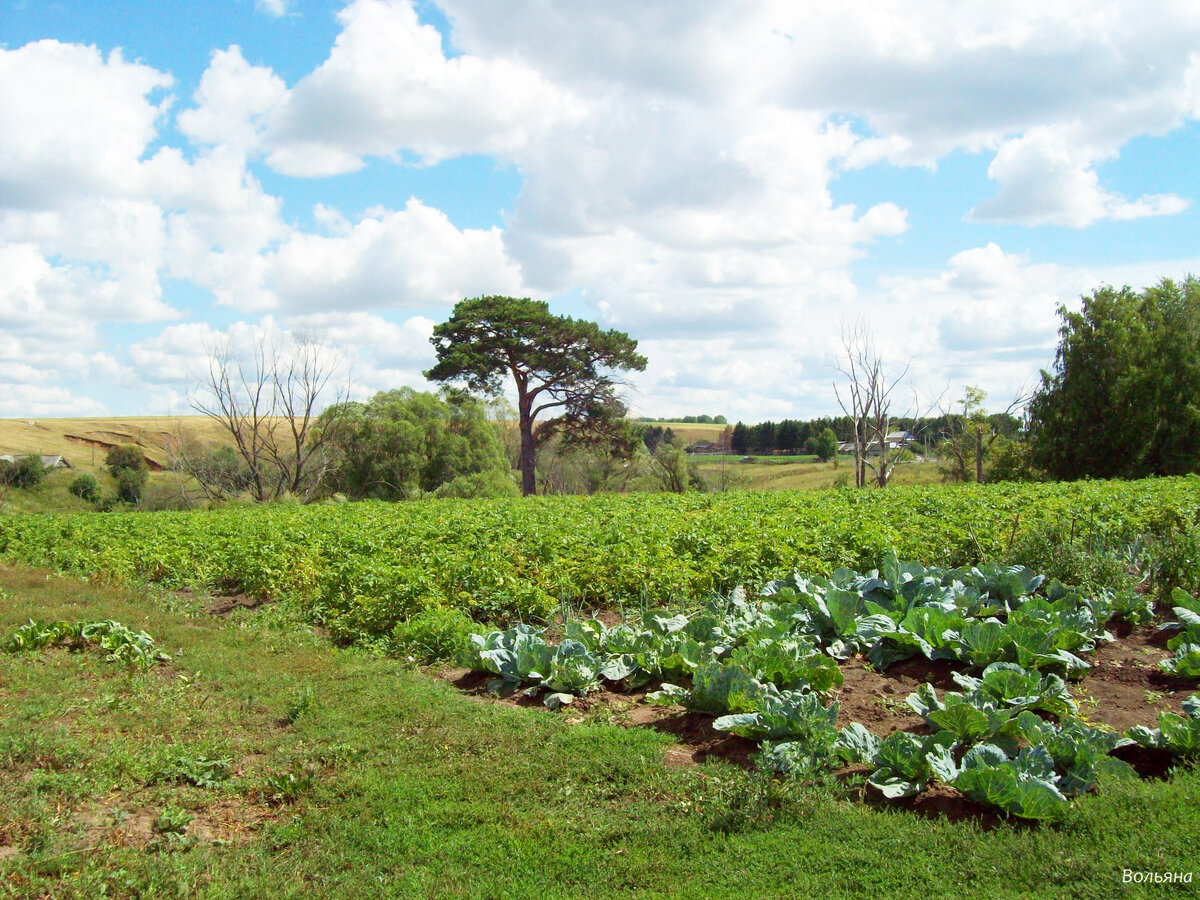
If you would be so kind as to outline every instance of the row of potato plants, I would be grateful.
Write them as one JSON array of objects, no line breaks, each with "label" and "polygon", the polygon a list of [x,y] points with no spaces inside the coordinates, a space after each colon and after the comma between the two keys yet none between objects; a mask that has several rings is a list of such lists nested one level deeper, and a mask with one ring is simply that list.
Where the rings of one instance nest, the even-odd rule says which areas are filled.
[{"label": "row of potato plants", "polygon": [[[459,662],[495,676],[491,689],[522,690],[554,709],[607,684],[629,691],[660,683],[646,700],[715,715],[714,727],[760,742],[759,764],[790,776],[807,777],[853,762],[871,767],[868,783],[889,798],[913,796],[937,781],[954,786],[973,799],[1020,818],[1057,820],[1066,813],[1070,799],[1091,789],[1101,775],[1132,775],[1132,769],[1109,752],[1134,743],[1184,756],[1200,753],[1200,698],[1185,702],[1186,716],[1163,713],[1159,729],[1133,728],[1124,736],[1081,722],[1066,683],[1090,667],[1084,656],[1099,642],[1113,640],[1105,625],[1115,617],[1141,624],[1153,618],[1153,602],[1136,592],[1080,594],[1020,567],[928,568],[887,555],[881,570],[862,574],[841,568],[827,578],[794,576],[767,584],[755,599],[738,589],[689,613],[654,609],[611,628],[596,619],[570,618],[557,642],[548,641],[545,630],[528,625],[473,636]],[[906,700],[930,727],[928,736],[898,731],[880,740],[858,723],[837,727],[839,705],[829,699],[844,680],[837,662],[856,653],[878,669],[912,656],[956,661],[966,669],[952,676],[961,690],[942,695],[926,684]],[[1200,603],[1178,590],[1172,599],[1178,620],[1165,626],[1191,641],[1194,619],[1200,622]]]},{"label": "row of potato plants", "polygon": [[242,591],[260,598],[293,599],[342,640],[387,637],[397,624],[430,607],[460,609],[479,621],[529,620],[550,615],[564,600],[578,606],[667,605],[731,590],[738,584],[760,585],[794,570],[828,574],[841,567],[862,569],[877,565],[885,550],[949,567],[1005,557],[1014,539],[1054,526],[1068,540],[1134,541],[1170,518],[1194,525],[1200,517],[1200,478],[1190,477],[1132,482],[928,486],[885,490],[526,498],[498,501],[435,500],[395,504],[371,502],[338,505],[242,507],[209,511],[0,517],[0,555],[39,567],[162,584]]}]

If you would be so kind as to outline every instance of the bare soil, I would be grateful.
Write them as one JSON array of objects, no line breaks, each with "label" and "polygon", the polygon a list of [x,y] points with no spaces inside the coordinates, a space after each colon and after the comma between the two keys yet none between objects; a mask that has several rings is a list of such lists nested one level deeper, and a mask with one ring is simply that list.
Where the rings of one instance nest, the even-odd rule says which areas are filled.
[{"label": "bare soil", "polygon": [[[124,807],[118,798],[110,798],[103,804],[94,804],[81,811],[75,819],[84,827],[80,847],[88,848],[105,844],[143,849],[160,838],[153,826],[162,810],[156,807]],[[204,807],[191,810],[193,817],[186,827],[186,836],[204,842],[221,841],[236,843],[248,840],[276,813],[268,806],[240,796],[221,799]]]},{"label": "bare soil", "polygon": [[207,611],[212,615],[226,618],[232,615],[235,610],[242,609],[254,610],[270,603],[273,600],[252,597],[243,593],[232,594],[212,597],[213,601]]},{"label": "bare soil", "polygon": [[1127,627],[1116,632],[1117,642],[1098,645],[1095,652],[1086,656],[1092,667],[1080,681],[1070,685],[1071,694],[1081,701],[1081,712],[1089,721],[1106,724],[1118,731],[1137,725],[1156,727],[1160,711],[1180,713],[1182,701],[1200,689],[1195,680],[1172,677],[1158,668],[1158,663],[1171,655],[1166,649],[1163,637],[1156,635],[1153,625],[1131,629]]}]

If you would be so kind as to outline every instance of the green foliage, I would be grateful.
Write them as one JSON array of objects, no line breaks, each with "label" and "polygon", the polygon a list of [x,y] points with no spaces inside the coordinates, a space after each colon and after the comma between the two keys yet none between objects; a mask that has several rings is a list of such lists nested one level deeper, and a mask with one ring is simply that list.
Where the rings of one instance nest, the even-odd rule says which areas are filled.
[{"label": "green foliage", "polygon": [[186,470],[203,485],[207,493],[214,498],[234,496],[250,489],[253,479],[252,474],[232,446],[222,446],[206,451],[197,453],[194,459],[186,461]]},{"label": "green foliage", "polygon": [[113,447],[106,454],[105,463],[113,477],[118,477],[123,470],[148,471],[148,465],[141,448],[135,445],[124,444]]},{"label": "green foliage", "polygon": [[1132,591],[1138,583],[1137,568],[1138,545],[1144,533],[1131,540],[1127,529],[1122,533],[1112,533],[1092,515],[1032,523],[1019,532],[1008,554],[1012,561],[1035,569],[1048,577],[1090,593],[1107,590],[1117,592]]},{"label": "green foliage", "polygon": [[651,455],[652,469],[660,489],[675,493],[682,493],[703,487],[703,482],[694,463],[681,446],[663,439],[657,446]]},{"label": "green foliage", "polygon": [[70,493],[88,502],[94,502],[100,498],[101,492],[99,484],[94,476],[85,473],[78,476],[72,481],[69,489]]},{"label": "green foliage", "polygon": [[1036,467],[1033,461],[1031,443],[1026,440],[1018,440],[1000,436],[985,460],[986,479],[990,483],[1009,481],[1037,481],[1045,479],[1044,473]]},{"label": "green foliage", "polygon": [[153,639],[145,631],[134,631],[121,623],[111,620],[47,623],[30,620],[27,624],[18,628],[4,647],[9,652],[36,651],[44,648],[61,646],[76,650],[89,646],[94,646],[106,652],[106,660],[147,671],[160,661],[169,661],[171,657],[155,649]]},{"label": "green foliage", "polygon": [[1129,738],[1142,747],[1165,750],[1176,756],[1183,757],[1200,756],[1200,696],[1193,694],[1184,703],[1184,716],[1168,712],[1159,713],[1159,727],[1154,730],[1139,725],[1131,728],[1128,733]]},{"label": "green foliage", "polygon": [[890,800],[921,794],[932,781],[952,781],[955,772],[951,751],[956,743],[950,734],[942,732],[927,736],[920,736],[898,730],[880,741],[869,763],[876,768],[867,782]]},{"label": "green foliage", "polygon": [[[78,667],[10,657],[3,665],[6,711],[0,718],[0,815],[15,853],[0,862],[4,887],[15,896],[281,896],[578,894],[621,897],[633,890],[656,895],[771,896],[1105,896],[1124,866],[1143,871],[1194,869],[1199,771],[1182,765],[1167,780],[1099,781],[1100,792],[1074,803],[1063,827],[1022,828],[863,806],[856,801],[860,776],[807,774],[786,778],[716,762],[673,769],[659,761],[680,752],[671,735],[652,728],[611,727],[595,720],[572,727],[540,712],[475,701],[373,654],[333,652],[306,630],[244,620],[235,627],[206,627],[131,592],[9,567],[0,579],[20,600],[0,607],[6,635],[25,614],[49,618],[147,615],[151,628],[197,664],[196,679],[130,679],[116,667]],[[219,792],[166,783],[143,789],[136,784],[182,750],[238,760],[235,776]],[[167,807],[189,811],[196,819],[189,853],[167,857],[167,839],[142,850],[128,841],[129,827]],[[300,676],[322,697],[322,718],[304,731],[269,727],[263,711],[285,708]],[[82,830],[65,825],[84,809],[100,840],[81,843]],[[835,752],[849,751],[852,726],[842,729]],[[178,744],[163,752],[165,734]]]},{"label": "green foliage", "polygon": [[[582,434],[603,432],[624,418],[624,407],[617,398],[611,372],[645,369],[646,359],[636,352],[637,342],[617,330],[602,331],[595,323],[550,314],[548,303],[508,297],[487,296],[459,301],[448,321],[435,327],[431,340],[437,353],[437,364],[424,374],[432,381],[464,383],[472,391],[498,396],[506,379],[513,377],[518,397],[518,422],[521,438],[522,492],[527,495],[536,492],[535,456],[538,445],[555,432]],[[555,416],[533,425],[544,411]]]},{"label": "green foliage", "polygon": [[291,770],[266,775],[263,780],[263,792],[269,804],[276,806],[294,803],[302,796],[312,790],[316,783],[316,773],[294,766]]},{"label": "green foliage", "polygon": [[0,485],[7,485],[17,488],[27,488],[37,485],[44,479],[46,471],[41,461],[41,457],[35,454],[29,454],[18,458],[15,462],[0,459]]},{"label": "green foliage", "polygon": [[[432,606],[459,609],[477,621],[526,621],[548,616],[564,600],[578,607],[634,607],[697,602],[715,592],[729,593],[738,584],[758,586],[797,571],[828,575],[840,567],[870,570],[891,547],[898,556],[950,569],[1004,557],[1019,514],[1018,544],[1025,529],[1069,545],[1070,522],[1075,521],[1074,546],[1094,532],[1112,548],[1113,569],[1130,563],[1114,549],[1137,544],[1167,507],[1191,518],[1200,508],[1200,480],[1194,477],[1131,482],[898,488],[894,490],[566,497],[480,501],[427,500],[417,504],[280,505],[147,515],[132,513],[0,517],[0,554],[44,569],[177,586],[235,584],[254,597],[291,600],[341,640],[386,638],[398,623]],[[898,629],[911,604],[908,593],[928,588],[925,576],[905,571],[899,600],[882,591],[870,601],[901,604],[887,614]],[[1082,599],[1095,603],[1100,592],[1079,584]],[[855,634],[852,639],[872,647],[881,637]],[[941,584],[929,596],[941,604]],[[1024,559],[1028,568],[1054,574]]]},{"label": "green foliage", "polygon": [[1178,621],[1167,623],[1160,627],[1160,632],[1176,632],[1168,641],[1168,649],[1174,651],[1174,656],[1160,662],[1159,666],[1164,672],[1179,677],[1200,678],[1200,601],[1176,586],[1171,595],[1173,611]]},{"label": "green foliage", "polygon": [[505,451],[481,404],[459,392],[444,390],[440,396],[407,388],[376,394],[367,404],[349,403],[343,408],[327,409],[318,422],[318,434],[328,420],[340,423],[329,440],[339,462],[326,477],[327,488],[353,498],[412,499],[436,492],[440,496],[463,497],[495,497],[515,495]]},{"label": "green foliage", "polygon": [[121,502],[132,504],[137,504],[141,499],[148,480],[148,471],[143,468],[121,468],[116,474],[117,485],[116,492],[117,499]]},{"label": "green foliage", "polygon": [[1167,279],[1139,293],[1129,288],[1100,287],[1084,299],[1079,313],[1060,307],[1060,340],[1053,372],[1043,372],[1041,385],[1030,406],[1034,462],[1056,479],[1139,477],[1197,472],[1200,446],[1200,280],[1190,276],[1180,284]]},{"label": "green foliage", "polygon": [[471,648],[460,655],[460,660],[469,667],[498,675],[494,688],[532,683],[531,694],[544,687],[552,692],[546,699],[547,705],[556,706],[598,688],[601,675],[601,661],[582,642],[568,638],[555,645],[547,644],[541,630],[523,625],[505,632],[493,632],[486,635],[470,634]]},{"label": "green foliage", "polygon": [[315,692],[311,685],[305,685],[294,693],[285,710],[282,722],[290,726],[294,724],[303,717],[311,713],[317,704]]},{"label": "green foliage", "polygon": [[1044,747],[1026,747],[1012,757],[993,745],[981,744],[971,749],[963,758],[961,770],[952,781],[967,797],[1014,815],[1035,820],[1060,821],[1065,817],[1069,808],[1069,799],[1058,789],[1053,759]]},{"label": "green foliage", "polygon": [[1193,594],[1200,593],[1200,522],[1193,513],[1189,515],[1178,508],[1168,508],[1160,511],[1153,521],[1144,546],[1145,566],[1150,572],[1160,597],[1167,598],[1178,588]]},{"label": "green foliage", "polygon": [[831,748],[836,741],[838,732],[834,726],[838,715],[838,706],[836,702],[826,708],[815,693],[785,691],[778,693],[764,692],[756,704],[758,708],[751,712],[729,714],[716,719],[712,724],[716,730],[729,732],[757,741],[776,741],[787,739],[806,744],[817,744]]},{"label": "green foliage", "polygon": [[834,460],[836,465],[838,454],[838,443],[837,438],[832,428],[826,428],[813,440],[812,451],[821,461]]},{"label": "green foliage", "polygon": [[163,809],[155,819],[152,826],[155,833],[162,835],[169,835],[182,836],[194,817],[190,812],[182,808],[174,806],[168,806]]},{"label": "green foliage", "polygon": [[1029,712],[1022,712],[1017,719],[1017,734],[1030,745],[1044,747],[1051,757],[1056,771],[1061,773],[1056,786],[1067,796],[1072,797],[1080,795],[1092,789],[1101,775],[1127,778],[1136,776],[1134,770],[1123,761],[1107,755],[1115,749],[1131,744],[1132,740],[1115,732],[1094,728],[1071,716],[1063,716],[1058,724],[1048,722]]},{"label": "green foliage", "polygon": [[453,660],[470,648],[469,636],[476,626],[472,619],[459,610],[442,607],[431,607],[403,622],[398,623],[392,631],[389,646],[390,654],[426,665]]},{"label": "green foliage", "polygon": [[197,787],[209,789],[218,787],[231,777],[232,758],[211,758],[202,754],[182,753],[173,757],[154,772],[149,780],[148,784],[171,783],[188,784]]}]

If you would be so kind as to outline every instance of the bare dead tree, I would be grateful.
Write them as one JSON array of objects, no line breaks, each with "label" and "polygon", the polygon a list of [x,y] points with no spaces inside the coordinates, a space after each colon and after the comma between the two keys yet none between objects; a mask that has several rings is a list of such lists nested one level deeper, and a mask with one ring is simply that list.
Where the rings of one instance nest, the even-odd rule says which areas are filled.
[{"label": "bare dead tree", "polygon": [[240,494],[249,488],[248,471],[238,454],[228,444],[217,447],[206,445],[184,429],[183,422],[179,421],[170,437],[164,444],[170,468],[180,476],[175,481],[182,503],[190,505],[200,501],[218,502]]},{"label": "bare dead tree", "polygon": [[[349,379],[334,388],[333,381],[339,370],[337,357],[318,336],[294,335],[280,341],[259,337],[249,354],[239,357],[228,338],[208,349],[208,370],[188,399],[193,410],[219,423],[232,439],[236,452],[246,469],[245,478],[252,497],[259,502],[278,499],[288,493],[308,500],[313,496],[331,460],[329,450],[342,419],[338,411],[344,410],[350,387]],[[320,428],[315,427],[324,400],[329,406]]]},{"label": "bare dead tree", "polygon": [[[846,379],[842,387],[834,383],[835,396],[843,412],[851,419],[854,431],[855,487],[864,487],[868,480],[868,468],[872,473],[872,480],[880,487],[886,487],[903,455],[905,441],[888,441],[896,418],[893,414],[893,396],[908,374],[910,364],[905,364],[897,373],[889,373],[876,349],[869,329],[864,320],[843,324],[841,335],[841,355],[833,367]],[[908,417],[917,418],[921,416],[919,398],[914,390],[912,406],[907,412]]]},{"label": "bare dead tree", "polygon": [[860,320],[853,323],[843,322],[841,333],[842,355],[833,367],[848,380],[842,391],[835,380],[834,385],[835,396],[844,414],[852,420],[853,436],[855,487],[862,487],[865,483],[865,441],[864,424],[872,409],[873,396],[871,385],[873,379],[867,349],[870,345],[870,338],[864,321]]}]

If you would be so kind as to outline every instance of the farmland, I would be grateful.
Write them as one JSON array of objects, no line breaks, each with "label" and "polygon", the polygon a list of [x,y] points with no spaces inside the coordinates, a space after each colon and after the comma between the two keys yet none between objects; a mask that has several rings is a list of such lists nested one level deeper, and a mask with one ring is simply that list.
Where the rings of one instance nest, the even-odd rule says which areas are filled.
[{"label": "farmland", "polygon": [[[1122,871],[1190,873],[1196,821],[1196,663],[1200,479],[852,490],[236,507],[202,512],[0,517],[2,640],[21,651],[1,657],[0,700],[16,714],[0,723],[0,867],[17,895],[127,895],[135,883],[146,896],[317,895],[577,895],[768,896],[801,892],[833,896],[1140,896],[1147,886],[1122,883]],[[121,666],[119,653],[85,643],[88,635],[124,635],[139,663]]]},{"label": "farmland", "polygon": [[1123,872],[1191,872],[1195,858],[1197,773],[1186,769],[1169,780],[1118,781],[1075,803],[1067,825],[1026,827],[986,818],[947,819],[937,802],[907,810],[859,800],[860,786],[765,779],[714,756],[695,766],[675,724],[692,718],[671,716],[642,727],[611,706],[549,713],[463,692],[395,659],[333,648],[305,627],[271,611],[214,616],[208,598],[84,583],[25,569],[0,568],[0,635],[7,636],[26,620],[115,618],[151,634],[173,659],[145,672],[105,661],[99,653],[27,652],[0,657],[0,893],[16,897],[315,897],[671,896],[1146,897],[1147,886],[1122,883]]},{"label": "farmland", "polygon": [[1190,477],[1133,482],[900,488],[883,491],[784,492],[539,498],[535,501],[373,503],[237,508],[200,512],[6,517],[0,520],[0,555],[47,569],[168,585],[234,589],[258,598],[290,600],[342,639],[380,636],[422,609],[438,606],[462,609],[478,621],[544,618],[565,603],[578,607],[660,606],[689,601],[742,584],[752,589],[795,570],[824,575],[841,566],[862,570],[876,566],[886,550],[927,565],[956,565],[1003,560],[1022,539],[1057,527],[1064,543],[1132,541],[1172,521],[1195,522],[1200,505],[1200,479]]}]

